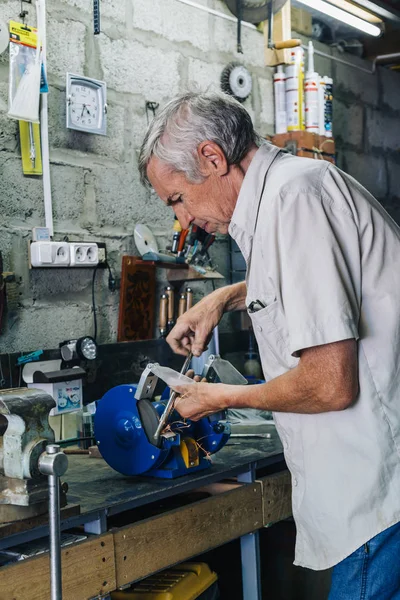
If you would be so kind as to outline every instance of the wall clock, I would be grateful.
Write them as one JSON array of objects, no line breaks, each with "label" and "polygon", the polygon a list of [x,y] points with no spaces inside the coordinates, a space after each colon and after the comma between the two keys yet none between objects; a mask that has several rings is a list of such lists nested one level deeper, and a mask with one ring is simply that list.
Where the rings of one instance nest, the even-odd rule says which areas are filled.
[{"label": "wall clock", "polygon": [[66,96],[66,124],[67,128],[89,133],[101,135],[106,135],[107,131],[107,114],[106,83],[92,78],[67,73]]}]

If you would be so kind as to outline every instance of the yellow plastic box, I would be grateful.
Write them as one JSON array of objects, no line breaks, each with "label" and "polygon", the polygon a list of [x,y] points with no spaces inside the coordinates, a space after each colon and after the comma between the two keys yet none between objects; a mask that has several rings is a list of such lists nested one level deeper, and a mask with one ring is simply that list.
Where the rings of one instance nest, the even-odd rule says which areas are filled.
[{"label": "yellow plastic box", "polygon": [[187,562],[150,577],[134,585],[129,589],[122,591],[118,591],[111,593],[112,600],[195,600],[216,583],[217,579],[216,573],[212,572],[207,564]]}]

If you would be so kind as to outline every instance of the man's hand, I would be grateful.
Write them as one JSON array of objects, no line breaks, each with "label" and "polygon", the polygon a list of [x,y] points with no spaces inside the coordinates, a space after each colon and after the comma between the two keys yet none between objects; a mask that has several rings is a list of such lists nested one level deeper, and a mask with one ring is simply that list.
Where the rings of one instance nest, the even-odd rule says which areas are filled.
[{"label": "man's hand", "polygon": [[243,308],[246,294],[246,287],[244,283],[234,285],[225,287],[217,290],[204,298],[197,304],[188,311],[179,317],[175,326],[166,339],[174,352],[186,356],[191,352],[196,356],[200,356],[202,352],[206,349],[212,335],[213,330],[218,324],[222,316],[225,311],[236,310]]},{"label": "man's hand", "polygon": [[175,389],[180,395],[175,402],[174,408],[179,412],[182,417],[193,421],[197,421],[202,418],[226,409],[227,407],[222,399],[226,396],[221,390],[226,386],[223,384],[214,384],[203,382],[181,386],[177,386]]}]

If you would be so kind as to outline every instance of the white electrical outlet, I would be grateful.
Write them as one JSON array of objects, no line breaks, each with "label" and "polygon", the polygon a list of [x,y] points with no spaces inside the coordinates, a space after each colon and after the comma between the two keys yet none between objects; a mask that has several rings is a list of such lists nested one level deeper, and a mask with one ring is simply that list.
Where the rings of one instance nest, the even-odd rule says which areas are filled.
[{"label": "white electrical outlet", "polygon": [[66,242],[36,241],[38,242],[32,242],[30,246],[30,255],[31,265],[34,267],[66,267],[70,265],[70,253],[69,244]]},{"label": "white electrical outlet", "polygon": [[83,243],[76,242],[72,242],[69,244],[70,250],[70,266],[81,267],[85,267],[94,266],[98,264],[99,260],[98,251],[98,247],[96,243],[92,242],[91,243],[87,242]]}]

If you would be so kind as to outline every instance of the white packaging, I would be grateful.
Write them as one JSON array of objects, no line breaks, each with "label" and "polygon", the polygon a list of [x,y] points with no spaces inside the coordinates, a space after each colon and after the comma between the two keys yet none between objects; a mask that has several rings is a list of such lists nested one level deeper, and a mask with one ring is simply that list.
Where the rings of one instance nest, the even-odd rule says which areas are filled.
[{"label": "white packaging", "polygon": [[275,112],[275,133],[278,134],[286,133],[287,131],[286,97],[286,92],[285,85],[286,77],[282,66],[278,66],[277,71],[274,75],[274,90]]},{"label": "white packaging", "polygon": [[333,137],[333,130],[332,122],[333,118],[333,79],[325,75],[324,80],[325,84],[324,105],[324,112],[325,134],[326,137]]},{"label": "white packaging", "polygon": [[319,119],[318,117],[319,123],[319,135],[325,136],[325,78],[321,76],[319,80],[318,97],[318,109]]},{"label": "white packaging", "polygon": [[285,89],[287,122],[287,131],[304,130],[304,93],[303,89],[304,73],[304,52],[302,48],[292,48],[290,59],[290,63],[286,68],[285,75],[286,73]]}]

